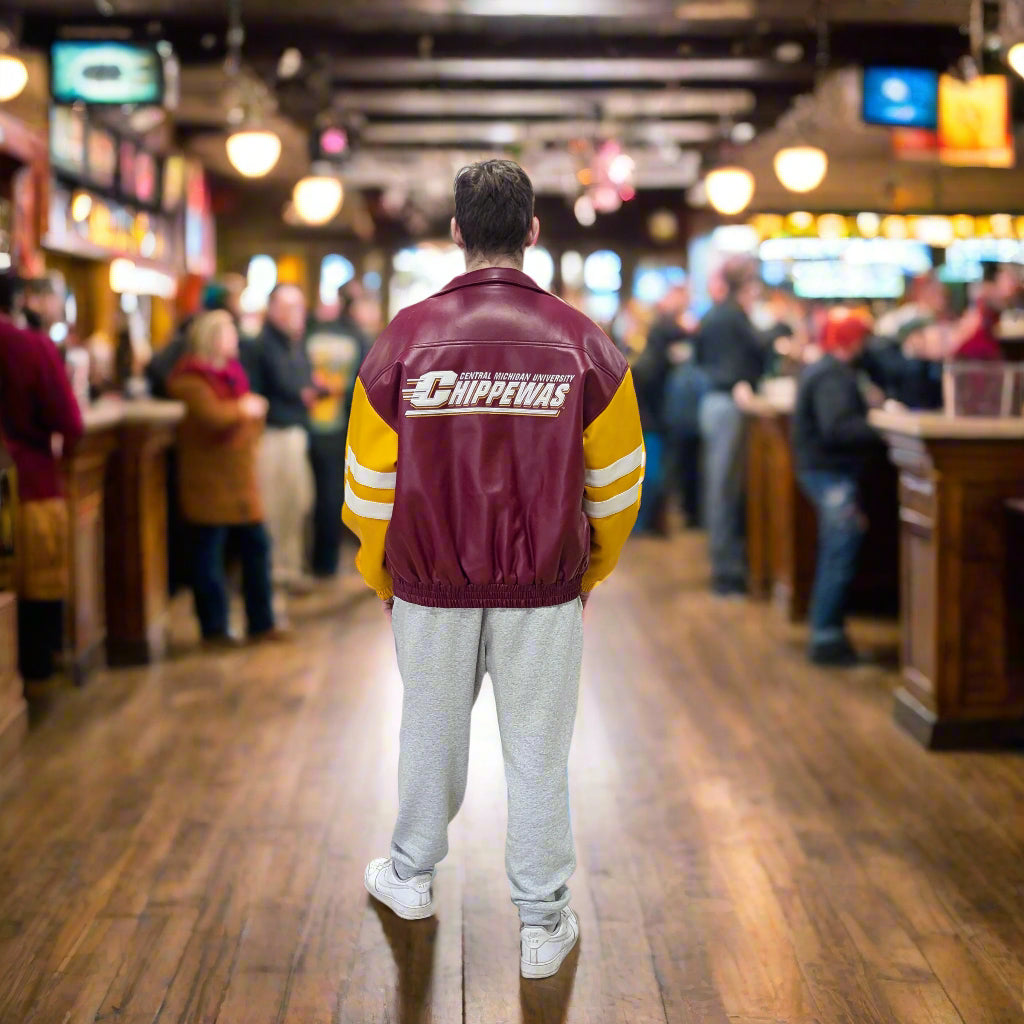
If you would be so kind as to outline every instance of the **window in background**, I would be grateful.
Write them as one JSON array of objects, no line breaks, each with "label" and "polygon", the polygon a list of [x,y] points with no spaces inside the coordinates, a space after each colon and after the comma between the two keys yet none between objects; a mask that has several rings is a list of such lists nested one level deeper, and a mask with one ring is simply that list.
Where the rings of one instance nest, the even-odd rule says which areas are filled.
[{"label": "window in background", "polygon": [[536,246],[526,250],[524,262],[524,272],[529,276],[543,289],[550,290],[554,277],[554,261],[550,253],[545,247]]},{"label": "window in background", "polygon": [[247,272],[246,287],[240,299],[240,304],[243,314],[254,314],[262,312],[266,307],[268,297],[278,281],[278,270],[276,262],[270,255],[256,255],[250,260]]},{"label": "window in background", "polygon": [[570,250],[563,253],[561,260],[561,273],[563,285],[566,289],[580,289],[583,285],[583,276],[584,260],[579,252]]},{"label": "window in background", "polygon": [[672,287],[686,283],[687,275],[681,266],[667,266],[646,262],[642,262],[638,265],[634,279],[633,297],[642,303],[653,306],[659,302]]},{"label": "window in background", "polygon": [[618,254],[610,250],[598,250],[587,257],[583,264],[583,281],[584,287],[583,312],[599,323],[610,323],[618,313],[622,283],[622,262]]},{"label": "window in background", "polygon": [[337,303],[338,299],[337,293],[339,288],[350,281],[355,275],[355,268],[351,261],[345,257],[337,254],[331,254],[323,258],[321,266],[319,294],[321,303],[328,306]]},{"label": "window in background", "polygon": [[393,271],[389,292],[389,311],[391,318],[405,308],[434,294],[456,277],[465,272],[465,263],[462,250],[453,244],[425,243],[401,250],[393,257]]}]

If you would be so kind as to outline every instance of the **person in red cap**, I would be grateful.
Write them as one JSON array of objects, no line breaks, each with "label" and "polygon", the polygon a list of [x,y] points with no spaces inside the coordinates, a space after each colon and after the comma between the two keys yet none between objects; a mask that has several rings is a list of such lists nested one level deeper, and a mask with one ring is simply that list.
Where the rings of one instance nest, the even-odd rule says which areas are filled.
[{"label": "person in red cap", "polygon": [[846,634],[845,615],[849,589],[854,577],[866,523],[858,498],[860,476],[874,448],[882,442],[867,420],[867,404],[861,392],[853,364],[863,350],[870,328],[862,317],[843,311],[832,314],[827,322],[822,343],[824,356],[805,370],[799,384],[793,422],[793,441],[799,485],[817,509],[819,532],[817,567],[810,609],[810,659],[817,664],[846,667],[860,661]]}]

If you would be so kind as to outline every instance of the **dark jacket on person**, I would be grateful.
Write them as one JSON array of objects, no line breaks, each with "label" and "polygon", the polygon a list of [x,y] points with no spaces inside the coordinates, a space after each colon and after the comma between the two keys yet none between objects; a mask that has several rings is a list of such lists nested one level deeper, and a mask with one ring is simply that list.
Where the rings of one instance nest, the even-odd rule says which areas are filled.
[{"label": "dark jacket on person", "polygon": [[178,330],[166,345],[157,351],[150,360],[144,371],[152,395],[157,398],[165,399],[169,397],[168,381],[175,368],[188,351],[188,334],[195,319],[191,317],[182,322]]},{"label": "dark jacket on person", "polygon": [[309,427],[309,412],[302,395],[303,390],[313,387],[311,363],[304,344],[292,342],[287,336],[268,321],[250,349],[245,353],[242,361],[250,380],[253,391],[267,398],[269,405],[267,419],[267,428]]},{"label": "dark jacket on person", "polygon": [[84,429],[81,411],[70,385],[57,347],[47,335],[19,328],[9,320],[0,318],[0,431],[17,468],[21,500],[44,500],[59,497],[63,494],[60,461],[52,455],[51,436],[58,433],[64,440],[64,451],[68,452],[81,437]]},{"label": "dark jacket on person", "polygon": [[666,428],[664,413],[666,391],[671,365],[668,353],[669,349],[674,343],[686,340],[688,334],[675,317],[661,316],[651,325],[645,348],[632,368],[644,431],[664,432]]},{"label": "dark jacket on person", "polygon": [[349,428],[344,521],[361,540],[357,568],[379,596],[442,608],[541,607],[570,602],[610,574],[637,519],[646,455],[633,383],[627,362],[596,324],[515,269],[489,268],[461,275],[436,295],[399,313],[374,345],[357,378]]},{"label": "dark jacket on person", "polygon": [[745,381],[754,387],[765,372],[767,349],[765,340],[754,327],[746,313],[735,301],[728,299],[713,307],[704,317],[697,336],[697,360],[707,374],[713,391],[730,392],[738,382]]},{"label": "dark jacket on person", "polygon": [[822,471],[858,475],[872,454],[881,444],[880,438],[868,423],[866,403],[861,393],[854,368],[830,355],[826,355],[803,372],[799,383],[792,425],[792,433],[797,471]]}]

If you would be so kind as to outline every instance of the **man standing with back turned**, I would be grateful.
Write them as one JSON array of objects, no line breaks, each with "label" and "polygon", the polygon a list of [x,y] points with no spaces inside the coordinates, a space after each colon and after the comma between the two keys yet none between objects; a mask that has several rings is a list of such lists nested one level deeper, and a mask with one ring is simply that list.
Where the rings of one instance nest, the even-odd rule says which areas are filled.
[{"label": "man standing with back turned", "polygon": [[434,869],[448,852],[447,829],[465,797],[471,712],[485,672],[491,676],[503,748],[508,795],[506,867],[521,922],[521,970],[524,978],[554,975],[579,936],[566,884],[576,865],[569,813],[567,768],[581,669],[583,604],[594,587],[610,574],[637,517],[645,460],[637,402],[627,363],[604,334],[586,317],[538,287],[522,270],[524,250],[539,238],[532,185],[522,169],[511,161],[494,160],[466,167],[456,178],[453,238],[466,254],[467,271],[436,295],[400,313],[374,346],[357,379],[349,428],[344,519],[362,542],[356,566],[392,615],[398,660],[404,687],[399,766],[399,810],[389,858],[371,861],[364,880],[369,893],[406,920],[431,917]]}]

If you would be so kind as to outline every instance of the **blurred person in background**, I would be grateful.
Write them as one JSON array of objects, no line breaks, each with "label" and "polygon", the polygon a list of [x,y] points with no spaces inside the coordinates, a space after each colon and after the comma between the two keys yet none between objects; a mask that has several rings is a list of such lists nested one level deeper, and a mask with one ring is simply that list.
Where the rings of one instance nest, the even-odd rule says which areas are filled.
[{"label": "blurred person in background", "polygon": [[1016,302],[1021,290],[1019,268],[1008,264],[984,263],[983,268],[983,280],[972,307],[964,314],[953,334],[950,344],[952,358],[961,361],[1000,361],[1004,357],[998,336],[998,328],[1003,312]]},{"label": "blurred person in background", "polygon": [[[190,331],[197,318],[208,312],[223,311],[228,313],[237,327],[240,321],[240,298],[246,284],[245,278],[238,274],[226,274],[221,278],[208,282],[202,291],[200,312],[183,319],[174,335],[165,346],[153,355],[144,371],[150,392],[156,398],[165,399],[169,397],[168,381],[177,366],[190,351]],[[181,507],[178,498],[178,452],[173,448],[168,453],[167,476],[168,542],[169,589],[172,594],[191,581],[187,568],[191,561],[189,556],[190,532],[181,517]],[[241,340],[239,356],[244,366],[248,361],[248,346],[252,345],[251,341]],[[237,553],[238,544],[235,538],[229,538],[229,550],[232,556]]]},{"label": "blurred person in background", "polygon": [[257,471],[257,450],[267,410],[266,399],[250,391],[248,379],[238,357],[238,333],[233,319],[226,310],[204,313],[193,322],[189,335],[189,350],[168,379],[169,396],[186,403],[187,414],[178,431],[180,507],[192,533],[192,584],[196,611],[204,642],[212,646],[233,645],[229,629],[229,602],[225,571],[225,548],[229,538],[235,541],[241,562],[248,637],[253,640],[278,639],[285,634],[276,629],[272,604],[271,547],[263,521],[263,508]]},{"label": "blurred person in background", "polygon": [[342,517],[346,454],[346,437],[352,389],[358,370],[370,347],[370,342],[355,317],[366,298],[362,283],[355,279],[338,289],[339,313],[333,321],[312,325],[306,346],[319,396],[310,409],[310,457],[315,483],[315,500],[313,520],[313,545],[311,561],[313,575],[321,579],[333,578],[338,570],[343,529]]},{"label": "blurred person in background", "polygon": [[47,335],[18,327],[13,319],[19,286],[12,274],[0,274],[0,433],[17,469],[20,501],[18,595],[19,669],[25,680],[43,680],[53,674],[53,653],[63,645],[63,604],[69,592],[70,527],[62,480],[61,459],[81,437],[84,429],[80,407],[72,390],[57,347]]},{"label": "blurred person in background", "polygon": [[314,502],[314,488],[309,456],[310,409],[329,392],[314,385],[312,367],[306,345],[306,299],[301,289],[295,284],[278,284],[269,295],[265,324],[253,347],[245,369],[250,370],[252,389],[268,399],[267,428],[260,445],[259,470],[262,494],[274,553],[274,583],[295,593],[308,593],[311,584],[305,572],[304,545],[305,522]]},{"label": "blurred person in background", "polygon": [[816,664],[841,667],[859,664],[859,658],[847,637],[845,622],[848,594],[856,573],[858,556],[867,525],[859,500],[860,478],[872,454],[883,442],[868,422],[868,406],[860,390],[854,365],[871,330],[863,318],[839,309],[829,320],[822,343],[824,355],[801,374],[792,424],[792,435],[799,485],[817,510],[819,536],[816,574],[811,598],[809,658]]},{"label": "blurred person in background", "polygon": [[[689,289],[679,285],[680,294],[675,297],[676,314],[669,319],[659,318],[666,341],[665,384],[662,408],[667,454],[665,461],[665,479],[668,487],[678,486],[686,528],[697,529],[702,524],[700,471],[701,445],[699,422],[699,407],[709,387],[707,376],[697,362],[693,341],[698,325],[689,310]],[[656,333],[657,323],[651,334]]]},{"label": "blurred person in background", "polygon": [[667,464],[676,462],[669,453],[667,445],[669,432],[666,401],[670,370],[684,359],[689,352],[679,353],[692,332],[689,325],[684,325],[683,318],[689,306],[689,292],[684,284],[671,286],[657,304],[654,319],[648,331],[644,349],[633,365],[633,374],[642,421],[647,462],[643,500],[635,529],[638,533],[653,532],[666,537],[668,530],[665,486]]},{"label": "blurred person in background", "polygon": [[26,323],[29,328],[57,339],[52,332],[57,325],[64,323],[66,315],[67,289],[65,278],[59,271],[51,271],[39,277],[25,281],[23,307]]},{"label": "blurred person in background", "polygon": [[738,401],[751,392],[764,373],[768,351],[768,344],[751,323],[750,315],[761,291],[755,267],[749,260],[734,260],[722,269],[720,281],[724,296],[707,312],[697,335],[698,363],[707,375],[709,389],[700,405],[699,420],[704,450],[705,520],[709,533],[713,591],[726,598],[747,593],[744,510],[745,478],[745,418]]},{"label": "blurred person in background", "polygon": [[[189,352],[189,333],[195,317],[188,316],[182,321],[172,339],[152,357],[145,370],[151,394],[159,398],[167,398],[167,381],[177,364]],[[229,313],[237,327],[240,319],[240,298],[245,286],[245,278],[238,274],[227,274],[223,278],[210,282],[203,290],[200,313],[222,310]],[[245,342],[239,342],[243,354]]]},{"label": "blurred person in background", "polygon": [[876,323],[873,334],[860,359],[860,366],[874,383],[882,389],[890,400],[910,409],[928,410],[942,408],[942,366],[949,353],[946,335],[950,331],[951,319],[948,288],[931,273],[915,279],[908,291],[911,301],[883,315]]}]

